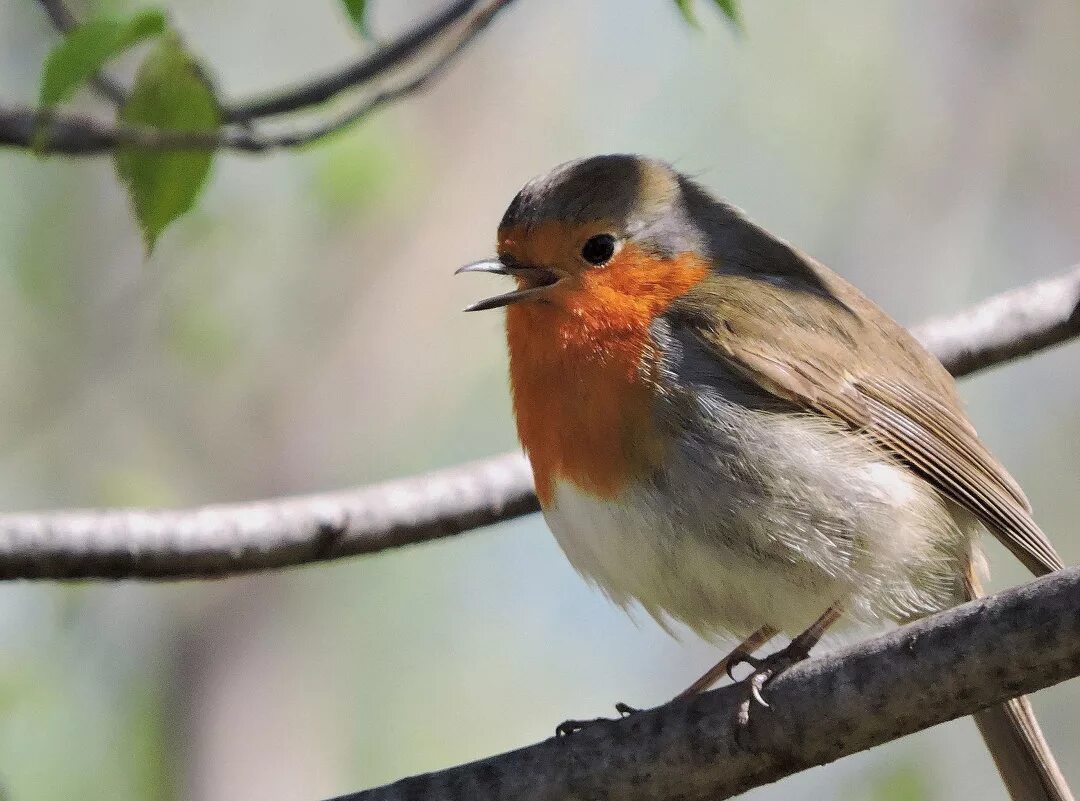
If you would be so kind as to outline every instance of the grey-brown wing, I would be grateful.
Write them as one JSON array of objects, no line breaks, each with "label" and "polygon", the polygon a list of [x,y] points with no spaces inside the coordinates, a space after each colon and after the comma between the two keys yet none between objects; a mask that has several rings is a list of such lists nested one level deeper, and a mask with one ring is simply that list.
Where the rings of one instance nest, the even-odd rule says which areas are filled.
[{"label": "grey-brown wing", "polygon": [[953,500],[976,515],[1033,574],[1040,575],[1065,567],[1052,544],[1032,518],[1026,498],[1006,471],[989,453],[966,423],[961,426],[959,415],[931,396],[915,388],[889,380],[854,380],[853,387],[864,399],[868,413],[867,431]]},{"label": "grey-brown wing", "polygon": [[796,361],[779,341],[770,341],[769,329],[758,329],[755,336],[729,336],[727,332],[698,331],[703,341],[712,345],[712,352],[736,372],[771,393],[794,404],[844,422],[853,429],[865,432],[894,458],[904,462],[947,497],[976,515],[1035,576],[1063,568],[1063,564],[1051,543],[1031,517],[1028,502],[1015,482],[982,444],[965,418],[929,393],[901,379],[864,377],[841,373],[805,356]]}]

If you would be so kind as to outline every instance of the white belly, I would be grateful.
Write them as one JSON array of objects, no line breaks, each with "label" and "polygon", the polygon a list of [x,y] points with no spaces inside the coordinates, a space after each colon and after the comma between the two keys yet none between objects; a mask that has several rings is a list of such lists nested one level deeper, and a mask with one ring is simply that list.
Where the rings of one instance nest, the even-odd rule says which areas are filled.
[{"label": "white belly", "polygon": [[631,486],[614,499],[596,499],[568,482],[558,482],[544,516],[573,566],[624,608],[638,604],[666,627],[671,619],[681,621],[704,636],[746,635],[766,624],[791,634],[801,631],[833,603],[842,603],[851,617],[872,621],[911,619],[957,603],[960,592],[959,578],[976,525],[902,467],[888,462],[865,444],[838,445],[835,432],[818,424],[782,423],[756,412],[744,412],[748,417],[737,428],[737,441],[725,441],[723,431],[704,449],[698,437],[680,446],[662,473]]},{"label": "white belly", "polygon": [[572,565],[616,603],[628,610],[638,604],[670,632],[670,620],[678,620],[710,639],[729,633],[742,638],[767,623],[783,630],[800,631],[828,606],[836,592],[825,580],[817,587],[795,587],[785,580],[785,573],[758,562],[748,562],[728,549],[710,544],[702,538],[672,531],[670,523],[645,506],[624,498],[617,502],[595,499],[567,483],[557,484],[554,504],[544,511],[545,519]]}]

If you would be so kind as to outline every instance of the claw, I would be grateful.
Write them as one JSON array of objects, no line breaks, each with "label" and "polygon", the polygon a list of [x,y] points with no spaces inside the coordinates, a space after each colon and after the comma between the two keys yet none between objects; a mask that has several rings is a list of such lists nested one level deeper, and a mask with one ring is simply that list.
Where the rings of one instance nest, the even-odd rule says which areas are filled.
[{"label": "claw", "polygon": [[573,719],[567,720],[559,724],[554,731],[557,738],[564,738],[576,732],[598,723],[611,723],[623,718],[639,712],[640,710],[622,702],[615,703],[615,708],[621,718],[616,719],[611,719],[602,717],[586,720],[579,720]]},{"label": "claw", "polygon": [[591,720],[576,720],[572,719],[564,721],[557,726],[555,730],[555,734],[556,738],[564,738],[576,732],[581,730],[594,723],[604,720],[603,717]]},{"label": "claw", "polygon": [[764,708],[770,707],[763,694],[763,690],[773,679],[808,657],[808,649],[800,642],[794,641],[788,646],[762,659],[751,657],[739,660],[754,666],[754,672],[741,682],[746,690],[746,697],[740,704],[736,716],[736,722],[739,727],[746,727],[749,722],[752,704],[755,703]]},{"label": "claw", "polygon": [[773,674],[769,671],[765,671],[754,674],[751,678],[750,683],[750,691],[754,701],[763,707],[768,708],[769,704],[762,695],[762,691],[766,683],[771,679]]},{"label": "claw", "polygon": [[751,700],[749,693],[740,703],[737,709],[735,721],[736,725],[735,729],[736,737],[741,741],[742,736],[749,727],[750,708]]},{"label": "claw", "polygon": [[726,669],[727,676],[734,682],[738,681],[734,674],[734,670],[741,665],[746,664],[757,671],[763,664],[763,660],[758,658],[747,652],[737,648],[730,656]]}]

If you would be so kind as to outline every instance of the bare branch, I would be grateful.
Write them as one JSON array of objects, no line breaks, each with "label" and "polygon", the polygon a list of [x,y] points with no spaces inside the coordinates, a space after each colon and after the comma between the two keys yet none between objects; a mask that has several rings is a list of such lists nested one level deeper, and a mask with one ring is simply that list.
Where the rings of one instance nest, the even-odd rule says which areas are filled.
[{"label": "bare branch", "polygon": [[1080,675],[1080,568],[1071,568],[1009,591],[967,604],[800,665],[778,678],[766,691],[771,708],[753,710],[749,726],[739,734],[733,723],[744,689],[730,686],[686,701],[679,701],[618,721],[596,724],[563,739],[555,739],[488,759],[341,797],[338,801],[406,801],[460,798],[482,801],[547,801],[558,799],[619,799],[623,801],[718,801],[776,780]]},{"label": "bare branch", "polygon": [[77,22],[65,3],[60,0],[39,0],[39,3],[54,26],[61,34],[66,34],[77,26]]},{"label": "bare branch", "polygon": [[248,151],[295,147],[311,143],[336,132],[352,126],[382,107],[425,89],[434,79],[438,78],[456,57],[487,27],[497,14],[514,0],[495,0],[474,16],[464,27],[457,39],[440,55],[417,75],[397,85],[380,91],[355,108],[337,117],[305,130],[260,137],[251,132],[239,131],[244,143],[243,149]]},{"label": "bare branch", "polygon": [[[119,126],[84,116],[43,113],[35,109],[0,105],[0,145],[33,149],[40,154],[58,154],[80,156],[111,154],[118,146],[134,146],[149,150],[209,150],[226,147],[224,134],[193,131],[166,131],[130,126]],[[246,141],[242,134],[238,141]],[[35,138],[40,128],[40,139]]]},{"label": "bare branch", "polygon": [[303,146],[353,125],[387,104],[424,90],[514,0],[490,0],[468,20],[446,48],[418,73],[374,94],[340,116],[298,130],[278,132],[260,132],[247,124],[255,118],[297,110],[327,99],[335,93],[379,77],[413,57],[476,6],[479,0],[458,3],[364,60],[340,73],[273,97],[222,110],[226,121],[233,123],[216,132],[170,131],[119,125],[84,116],[51,112],[44,114],[35,109],[0,105],[0,145],[34,149],[36,153],[87,156],[109,154],[121,145],[156,151],[226,149],[252,153]]},{"label": "bare branch", "polygon": [[[383,75],[410,60],[479,5],[479,0],[459,0],[365,58],[340,70],[299,86],[261,98],[243,101],[230,105],[225,112],[225,118],[231,122],[243,122],[300,110],[325,102],[340,93],[357,87]],[[503,2],[495,4],[501,6],[509,4]]]},{"label": "bare branch", "polygon": [[960,377],[986,367],[1004,363],[1065,341],[1080,334],[1080,264],[1063,275],[998,295],[963,312],[943,320],[932,320],[914,331],[922,343],[939,357],[954,375]]},{"label": "bare branch", "polygon": [[[511,454],[412,479],[328,494],[178,510],[122,510],[0,514],[0,578],[62,579],[67,578],[158,578],[219,575],[288,566],[367,553],[448,536],[534,512],[538,508],[528,468],[521,455]],[[1075,267],[1063,276],[997,296],[957,315],[914,329],[953,372],[968,372],[1037,351],[1078,335],[1076,301],[1080,288],[1080,267]]]},{"label": "bare branch", "polygon": [[453,535],[539,510],[528,467],[522,456],[514,454],[351,491],[198,508],[191,510],[88,510],[43,514],[10,514],[0,516],[0,579],[25,578],[56,579],[87,578],[163,578],[208,577],[246,570],[274,568],[367,553]]}]

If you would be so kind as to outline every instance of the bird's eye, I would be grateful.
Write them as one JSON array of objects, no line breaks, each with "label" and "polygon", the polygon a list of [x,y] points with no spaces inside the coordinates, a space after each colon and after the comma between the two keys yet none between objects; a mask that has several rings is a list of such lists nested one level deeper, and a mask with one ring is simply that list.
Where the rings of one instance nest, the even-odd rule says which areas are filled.
[{"label": "bird's eye", "polygon": [[588,239],[584,244],[581,251],[582,258],[591,264],[598,266],[606,264],[614,256],[616,241],[615,237],[609,234],[599,234]]}]

